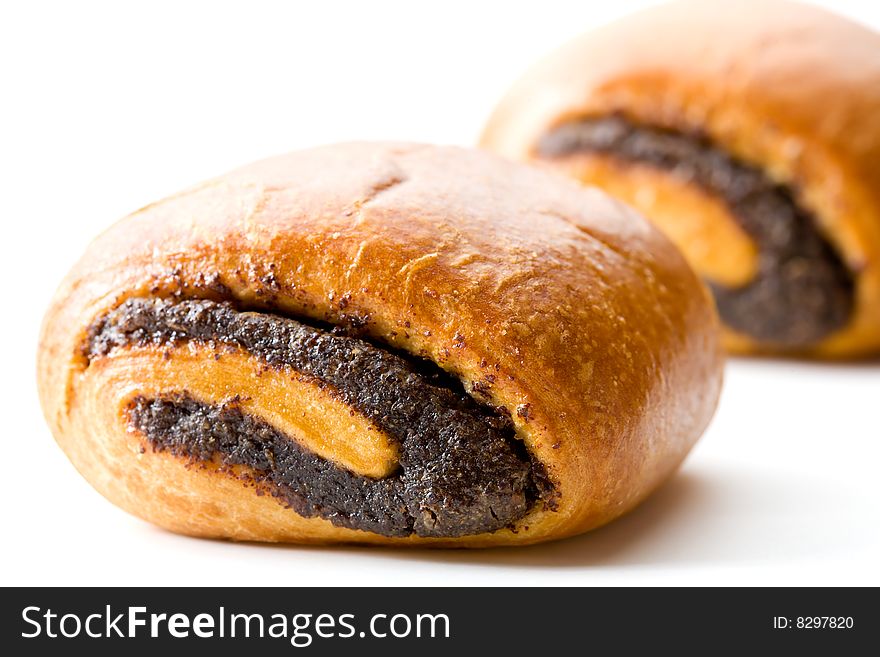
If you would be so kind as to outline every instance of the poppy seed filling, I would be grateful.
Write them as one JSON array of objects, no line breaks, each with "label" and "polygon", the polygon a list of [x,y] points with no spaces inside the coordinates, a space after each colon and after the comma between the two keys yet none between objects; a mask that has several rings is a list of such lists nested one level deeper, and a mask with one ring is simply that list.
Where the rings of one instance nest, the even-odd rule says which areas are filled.
[{"label": "poppy seed filling", "polygon": [[533,462],[508,417],[471,399],[457,381],[432,363],[406,356],[362,340],[268,313],[242,312],[230,303],[199,300],[132,298],[91,325],[84,351],[90,361],[131,345],[161,345],[173,347],[189,340],[210,345],[221,355],[223,348],[241,348],[270,367],[289,368],[327,388],[353,410],[366,416],[399,445],[399,468],[389,476],[377,479],[356,474],[316,455],[263,420],[242,411],[234,398],[222,404],[204,404],[182,390],[152,398],[134,397],[127,410],[129,424],[143,436],[152,449],[199,462],[218,462],[224,466],[244,466],[261,491],[266,490],[304,517],[322,517],[337,525],[392,536],[456,537],[494,531],[509,526],[524,516],[539,499],[551,499],[552,489],[539,462]]},{"label": "poppy seed filling", "polygon": [[686,135],[663,129],[635,124],[620,116],[582,119],[563,124],[543,136],[538,145],[539,156],[558,158],[585,152],[607,154],[625,161],[644,164],[668,171],[679,179],[694,183],[726,204],[741,227],[755,242],[759,250],[758,271],[751,283],[741,287],[726,287],[710,281],[720,315],[729,326],[759,340],[794,349],[810,346],[845,326],[851,318],[854,302],[854,284],[852,274],[840,257],[820,232],[815,217],[797,204],[794,191],[769,179],[761,170],[734,158],[699,135]]}]

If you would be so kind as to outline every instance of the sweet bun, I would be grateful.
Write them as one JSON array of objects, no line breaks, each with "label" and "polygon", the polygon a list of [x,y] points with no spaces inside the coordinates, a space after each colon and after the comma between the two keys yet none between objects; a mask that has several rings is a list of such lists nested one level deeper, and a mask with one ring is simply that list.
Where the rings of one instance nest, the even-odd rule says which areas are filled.
[{"label": "sweet bun", "polygon": [[455,546],[523,544],[571,535],[596,527],[631,509],[671,474],[703,431],[717,403],[722,367],[717,320],[708,293],[673,245],[639,216],[602,194],[556,176],[474,150],[402,144],[352,143],[299,152],[256,163],[135,212],[98,237],[63,282],[45,318],[39,349],[39,389],[45,415],[58,442],[82,474],[108,499],[137,516],[179,533],[241,540]]},{"label": "sweet bun", "polygon": [[492,116],[481,139],[484,146],[512,158],[541,163],[610,192],[648,216],[673,239],[712,288],[724,326],[726,346],[732,351],[835,357],[862,356],[880,351],[880,34],[812,5],[763,0],[725,3],[682,1],[650,8],[581,37],[543,61],[512,88]]}]

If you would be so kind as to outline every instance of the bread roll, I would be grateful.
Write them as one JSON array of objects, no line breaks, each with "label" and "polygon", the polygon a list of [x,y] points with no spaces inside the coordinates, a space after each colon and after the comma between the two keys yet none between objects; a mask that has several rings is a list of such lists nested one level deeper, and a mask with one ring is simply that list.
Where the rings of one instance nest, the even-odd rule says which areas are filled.
[{"label": "bread roll", "polygon": [[259,162],[140,210],[99,236],[61,286],[45,318],[39,352],[39,387],[45,415],[58,442],[82,474],[108,499],[141,518],[182,534],[240,540],[479,547],[530,543],[579,533],[604,523],[632,508],[672,473],[702,432],[715,408],[721,379],[720,335],[709,295],[677,250],[648,223],[608,197],[564,179],[478,151],[415,145],[354,143],[300,152]]},{"label": "bread roll", "polygon": [[503,99],[486,127],[481,144],[512,158],[542,163],[584,182],[599,186],[638,209],[668,234],[712,287],[724,326],[726,346],[733,351],[828,357],[854,357],[880,352],[880,34],[813,6],[770,0],[727,3],[677,1],[645,10],[579,38],[532,69]]}]

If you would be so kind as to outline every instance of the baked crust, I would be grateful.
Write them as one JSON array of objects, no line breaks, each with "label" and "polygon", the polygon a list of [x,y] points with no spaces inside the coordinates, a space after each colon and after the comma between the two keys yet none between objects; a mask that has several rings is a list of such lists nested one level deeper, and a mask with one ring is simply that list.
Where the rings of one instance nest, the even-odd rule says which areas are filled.
[{"label": "baked crust", "polygon": [[[107,498],[137,516],[183,534],[244,540],[475,546],[529,543],[575,534],[603,524],[633,507],[673,472],[708,423],[718,399],[722,366],[717,321],[708,293],[674,247],[642,218],[597,191],[478,151],[414,145],[353,143],[304,151],[259,162],[145,208],[124,219],[97,238],[60,287],[44,320],[38,358],[39,389],[44,412],[56,439],[82,474]],[[171,454],[147,450],[125,423],[125,402],[140,391],[159,391],[174,375],[175,355],[141,347],[125,357],[138,365],[112,365],[113,358],[88,360],[82,348],[91,324],[130,297],[175,295],[234,300],[244,306],[343,325],[355,321],[370,339],[428,359],[460,379],[477,400],[506,410],[531,455],[543,465],[557,493],[555,510],[539,504],[511,528],[460,538],[396,538],[335,526],[322,518],[306,518],[211,467],[191,467]],[[254,386],[252,369],[229,362],[204,366],[208,392]],[[198,350],[181,359],[181,378],[198,375]],[[284,424],[284,409],[270,407],[267,416]]]},{"label": "baked crust", "polygon": [[[512,88],[491,117],[481,140],[484,146],[515,159],[537,160],[536,143],[551,129],[574,119],[620,114],[639,124],[666,128],[685,134],[702,134],[735,157],[760,167],[774,180],[796,191],[798,203],[815,217],[824,236],[841,255],[855,280],[855,305],[850,324],[803,352],[810,355],[835,357],[868,354],[880,350],[880,166],[880,34],[816,7],[774,0],[716,4],[687,0],[650,8],[581,37],[540,63]],[[719,206],[708,198],[702,210],[694,197],[676,201],[674,194],[660,194],[668,202],[657,210],[668,217],[694,210],[717,218]],[[607,168],[584,163],[592,158],[587,155],[557,165],[587,182],[607,185]],[[775,349],[727,330],[726,347],[741,353]],[[617,189],[634,189],[644,172],[619,166]],[[730,271],[713,272],[721,278],[738,279],[743,267],[730,264]],[[731,216],[722,232],[727,233],[735,220]],[[585,174],[589,170],[600,171],[598,178]],[[679,243],[687,252],[690,243]]]}]

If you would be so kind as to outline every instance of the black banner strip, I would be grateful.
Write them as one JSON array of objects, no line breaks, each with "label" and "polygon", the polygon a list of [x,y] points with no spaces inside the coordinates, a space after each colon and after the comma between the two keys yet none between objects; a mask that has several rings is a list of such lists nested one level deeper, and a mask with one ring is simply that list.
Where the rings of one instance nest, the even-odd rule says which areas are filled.
[{"label": "black banner strip", "polygon": [[677,654],[714,654],[719,650],[798,650],[803,655],[830,650],[834,654],[854,654],[880,639],[880,609],[874,589],[698,589],[510,588],[488,589],[434,588],[235,588],[127,589],[115,588],[47,589],[4,589],[2,609],[3,646],[14,646],[13,654],[83,648],[91,655],[117,655],[129,648],[161,649],[163,657],[203,649],[220,656],[257,648],[261,655],[332,654],[358,650],[388,654],[450,655],[449,651],[491,647],[494,654],[523,654],[551,650],[586,654],[611,647],[618,654],[632,654],[637,650],[675,650]]}]

